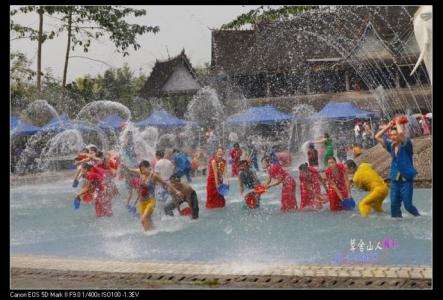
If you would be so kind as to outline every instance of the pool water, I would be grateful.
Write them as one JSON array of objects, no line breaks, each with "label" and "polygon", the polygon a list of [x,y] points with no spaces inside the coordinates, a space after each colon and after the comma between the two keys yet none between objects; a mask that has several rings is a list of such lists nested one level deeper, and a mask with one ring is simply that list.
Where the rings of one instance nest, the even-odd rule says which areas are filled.
[{"label": "pool water", "polygon": [[[414,203],[421,213],[421,217],[413,217],[403,209],[403,219],[391,219],[389,212],[389,195],[384,203],[385,213],[371,215],[367,218],[361,218],[357,211],[331,212],[327,208],[318,212],[300,212],[284,214],[279,211],[281,187],[273,188],[262,196],[261,207],[255,210],[242,209],[243,200],[239,196],[237,179],[230,178],[231,191],[227,198],[227,206],[222,209],[208,210],[204,208],[206,194],[205,179],[196,176],[192,184],[199,197],[200,217],[196,220],[181,216],[170,217],[155,213],[154,219],[155,230],[144,233],[139,219],[129,214],[124,205],[126,190],[122,182],[118,182],[121,196],[113,202],[113,217],[96,219],[93,205],[82,204],[79,210],[75,211],[72,206],[72,200],[77,190],[71,187],[71,178],[54,183],[22,186],[11,188],[10,210],[11,214],[10,245],[11,254],[44,255],[66,257],[81,257],[109,259],[190,262],[225,262],[331,264],[368,263],[406,265],[432,265],[432,191],[428,189],[414,189]],[[384,245],[385,240],[395,241],[395,245],[376,249],[376,245]],[[353,194],[356,202],[365,194],[356,190]],[[297,202],[300,203],[298,177],[294,176],[297,180]]]}]

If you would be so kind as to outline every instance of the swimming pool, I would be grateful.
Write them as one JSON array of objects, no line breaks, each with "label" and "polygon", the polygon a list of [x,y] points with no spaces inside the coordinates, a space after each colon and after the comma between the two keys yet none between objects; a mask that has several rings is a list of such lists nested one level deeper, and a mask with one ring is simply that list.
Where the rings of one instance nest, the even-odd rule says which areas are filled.
[{"label": "swimming pool", "polygon": [[[119,181],[120,198],[113,202],[113,218],[96,219],[93,206],[83,204],[77,212],[72,209],[72,202],[76,189],[71,188],[72,180],[68,179],[54,183],[22,186],[11,188],[10,211],[11,215],[10,242],[11,254],[42,255],[69,257],[83,257],[125,260],[195,262],[230,262],[328,264],[371,263],[390,265],[432,265],[432,191],[428,189],[414,189],[414,202],[422,216],[415,218],[403,210],[403,219],[392,219],[389,214],[389,195],[384,204],[385,213],[364,219],[355,212],[331,213],[328,209],[318,212],[299,212],[287,214],[280,213],[280,186],[262,196],[261,208],[253,211],[242,209],[242,200],[239,196],[237,180],[230,178],[231,190],[225,209],[205,210],[204,205],[206,192],[204,179],[196,177],[192,184],[199,196],[200,218],[195,220],[180,216],[172,217],[156,215],[154,219],[155,230],[145,233],[138,219],[128,213],[123,203],[126,192],[123,183]],[[354,199],[359,200],[364,193],[355,190]],[[297,202],[300,203],[299,186],[297,186]],[[377,243],[381,243],[383,249],[377,248]],[[389,246],[386,241],[395,242]]]}]

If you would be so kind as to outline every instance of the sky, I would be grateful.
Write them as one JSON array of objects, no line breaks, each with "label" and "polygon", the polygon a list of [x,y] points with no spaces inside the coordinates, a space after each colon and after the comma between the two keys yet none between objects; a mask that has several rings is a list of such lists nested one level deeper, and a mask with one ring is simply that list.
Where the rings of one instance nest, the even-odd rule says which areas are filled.
[{"label": "sky", "polygon": [[[164,5],[162,6],[132,6],[133,8],[144,9],[148,12],[145,16],[128,18],[128,22],[142,25],[159,26],[161,30],[156,34],[148,33],[137,38],[141,47],[137,51],[130,49],[130,55],[123,58],[122,54],[117,53],[113,44],[104,37],[100,42],[92,41],[88,53],[84,53],[80,47],[71,52],[70,56],[86,56],[90,58],[106,62],[106,64],[97,62],[82,58],[70,58],[69,63],[67,81],[71,81],[78,77],[89,74],[93,76],[102,73],[110,67],[120,67],[127,62],[137,76],[141,67],[143,74],[149,75],[156,60],[167,60],[168,56],[173,57],[179,54],[183,49],[194,67],[201,66],[211,61],[211,33],[210,28],[218,29],[222,25],[234,19],[239,15],[260,6],[254,5],[209,5],[205,6],[177,5]],[[63,32],[59,37],[45,42],[42,47],[42,65],[43,73],[49,67],[55,77],[62,78],[67,39],[67,33]],[[32,68],[36,69],[37,53],[37,42],[26,39],[11,40],[15,36],[11,35],[10,50],[23,52],[33,61]],[[13,21],[22,25],[38,29],[38,16],[36,12],[25,14],[18,14],[13,17]],[[44,18],[44,25],[43,30],[52,30],[59,21],[48,16]],[[11,6],[12,10],[17,6]]]}]

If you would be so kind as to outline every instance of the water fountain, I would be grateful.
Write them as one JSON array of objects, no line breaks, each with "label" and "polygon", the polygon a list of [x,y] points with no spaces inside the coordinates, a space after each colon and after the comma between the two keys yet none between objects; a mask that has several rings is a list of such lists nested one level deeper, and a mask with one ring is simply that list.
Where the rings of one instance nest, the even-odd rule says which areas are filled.
[{"label": "water fountain", "polygon": [[[85,205],[78,211],[72,211],[71,204],[75,190],[71,188],[71,178],[59,182],[44,184],[19,186],[11,189],[11,254],[50,255],[65,257],[77,257],[166,261],[238,262],[328,264],[334,263],[337,256],[349,250],[350,239],[381,240],[394,237],[401,246],[380,258],[377,264],[420,265],[432,263],[432,197],[430,189],[419,189],[414,192],[414,199],[422,215],[419,219],[406,216],[401,223],[391,219],[387,213],[363,219],[358,217],[355,212],[344,212],[339,215],[331,214],[327,210],[284,215],[277,212],[280,205],[280,189],[276,188],[263,195],[261,208],[252,213],[242,209],[243,200],[239,192],[236,178],[229,178],[231,188],[226,208],[214,211],[204,209],[205,195],[205,179],[195,180],[192,184],[199,198],[200,218],[195,221],[185,217],[163,217],[155,219],[156,229],[148,233],[142,231],[139,220],[128,214],[123,204],[113,204],[114,216],[109,219],[95,219],[92,207]],[[94,142],[102,149],[107,150],[111,148],[109,137],[98,125],[107,115],[117,112],[128,122],[115,139],[118,143],[116,151],[121,151],[126,137],[132,134],[137,159],[153,160],[155,149],[176,147],[175,136],[152,127],[138,128],[131,121],[131,112],[123,105],[110,101],[96,101],[83,107],[74,120],[74,124],[90,126],[93,137],[78,129],[69,129],[58,133],[49,131],[38,134],[30,138],[19,165],[24,170],[29,164],[30,158],[39,157],[41,161],[38,168],[48,170],[50,158],[61,155],[73,155],[87,144]],[[202,128],[214,128],[218,137],[226,137],[225,129],[221,125],[228,115],[246,108],[246,101],[237,103],[234,109],[228,113],[234,106],[233,100],[228,100],[224,105],[213,88],[204,86],[194,97],[187,109],[186,118],[198,124]],[[388,94],[384,87],[392,87],[389,78],[379,72],[383,65],[381,58],[373,60],[364,48],[358,56],[351,57],[350,63],[373,94],[385,115],[391,117],[393,109],[406,112],[406,106],[396,99],[402,99],[402,94]],[[361,22],[360,15],[352,12],[345,15],[336,14],[342,29],[328,34],[313,31],[307,26],[298,30],[301,42],[305,36],[315,36],[318,40],[333,46],[342,57],[348,57],[355,39],[345,38],[344,33],[354,37],[352,22]],[[298,149],[295,166],[305,160],[307,141],[320,136],[331,128],[313,119],[294,128],[295,122],[290,127]],[[321,16],[328,11],[321,10],[304,13],[295,17],[304,19],[311,27],[328,27],[330,22]],[[38,114],[38,106],[55,118],[59,114],[45,101],[33,103],[28,109],[28,116]],[[297,105],[293,109],[294,119],[312,114],[312,107]],[[200,129],[189,126],[184,130],[187,136],[202,140]],[[279,138],[291,147],[287,132],[281,132]],[[365,193],[353,191],[354,199],[360,199]],[[284,39],[284,29],[275,37],[276,41]],[[296,168],[288,171],[298,180]],[[384,202],[384,209],[389,211],[389,199]],[[126,191],[122,182],[118,182],[119,190]],[[297,185],[297,202],[301,200]],[[345,10],[339,6],[334,9],[339,12]],[[264,176],[260,172],[259,179],[264,180]],[[120,201],[126,196],[121,192]]]}]

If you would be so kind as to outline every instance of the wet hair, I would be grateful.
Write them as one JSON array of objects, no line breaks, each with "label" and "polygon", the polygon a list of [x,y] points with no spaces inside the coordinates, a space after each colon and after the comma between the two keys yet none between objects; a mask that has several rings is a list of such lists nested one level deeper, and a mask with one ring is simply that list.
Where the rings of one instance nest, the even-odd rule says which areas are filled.
[{"label": "wet hair", "polygon": [[91,147],[90,147],[89,151],[93,151],[93,152],[97,153],[98,151],[97,147],[93,146]]},{"label": "wet hair", "polygon": [[357,165],[356,164],[353,160],[349,159],[351,160],[347,160],[345,163],[346,167],[350,169],[356,170],[357,169]]},{"label": "wet hair", "polygon": [[87,171],[89,171],[93,166],[89,164],[84,163],[83,165],[82,163],[82,168]]},{"label": "wet hair", "polygon": [[328,133],[324,133],[324,137],[328,139],[329,138],[330,138],[329,134]]},{"label": "wet hair", "polygon": [[308,163],[304,162],[306,163],[301,164],[299,167],[299,171],[307,171],[308,169]]},{"label": "wet hair", "polygon": [[96,157],[100,158],[104,158],[104,155],[102,151],[98,151],[96,155]]},{"label": "wet hair", "polygon": [[239,163],[240,166],[244,164],[248,165],[249,164],[247,160],[241,160]]},{"label": "wet hair", "polygon": [[175,173],[171,175],[169,179],[170,182],[177,181],[179,181],[180,183],[181,179],[177,174],[178,173]]},{"label": "wet hair", "polygon": [[161,158],[165,157],[164,156],[164,151],[162,150],[157,150],[155,154],[157,156]]},{"label": "wet hair", "polygon": [[337,162],[336,158],[334,156],[330,156],[327,160],[328,161],[331,159],[335,161],[336,162]]},{"label": "wet hair", "polygon": [[315,145],[313,143],[309,143],[308,147],[311,149],[315,149]]},{"label": "wet hair", "polygon": [[150,167],[150,163],[146,160],[142,160],[139,164],[139,168],[143,167],[148,168]]},{"label": "wet hair", "polygon": [[266,161],[268,163],[270,163],[270,157],[266,155],[264,156],[263,157],[261,161],[263,161],[261,162]]}]

